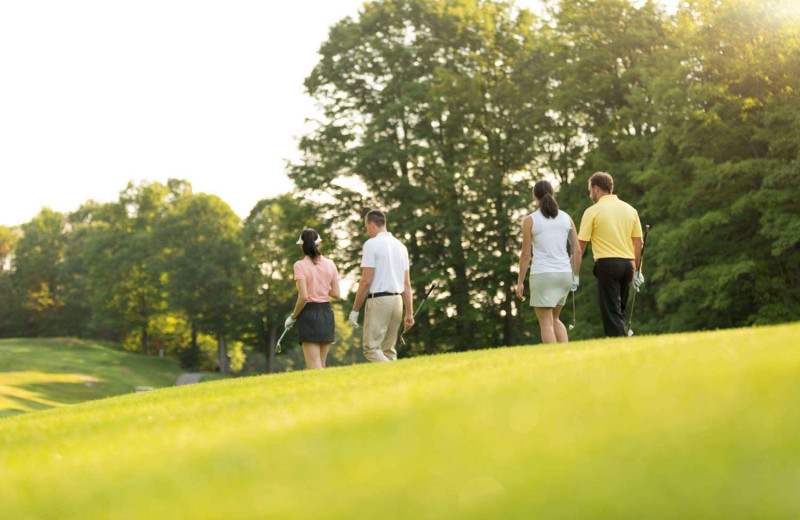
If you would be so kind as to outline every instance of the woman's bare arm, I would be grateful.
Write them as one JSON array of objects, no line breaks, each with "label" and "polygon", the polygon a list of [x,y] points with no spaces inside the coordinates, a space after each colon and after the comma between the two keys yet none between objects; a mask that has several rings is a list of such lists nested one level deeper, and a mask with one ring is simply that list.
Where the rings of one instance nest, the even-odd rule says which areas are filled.
[{"label": "woman's bare arm", "polygon": [[302,311],[305,306],[307,302],[308,298],[307,288],[305,279],[301,279],[296,281],[296,285],[298,290],[298,296],[295,307],[291,315],[293,319],[297,319],[297,318]]}]

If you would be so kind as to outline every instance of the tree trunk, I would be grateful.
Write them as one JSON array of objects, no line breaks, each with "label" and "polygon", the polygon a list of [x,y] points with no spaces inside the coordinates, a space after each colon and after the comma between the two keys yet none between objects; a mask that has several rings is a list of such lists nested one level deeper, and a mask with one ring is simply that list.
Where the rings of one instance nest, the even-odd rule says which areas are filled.
[{"label": "tree trunk", "polygon": [[148,328],[145,324],[142,328],[142,338],[141,336],[142,351],[145,355],[149,355],[148,346]]},{"label": "tree trunk", "polygon": [[435,345],[431,337],[431,327],[429,317],[427,311],[421,316],[420,325],[421,335],[424,339],[424,346],[426,354],[435,354],[436,350]]},{"label": "tree trunk", "polygon": [[230,373],[230,368],[228,356],[227,347],[223,334],[219,333],[218,336],[218,362],[219,368],[221,373],[226,375]]},{"label": "tree trunk", "polygon": [[[458,330],[455,336],[455,350],[463,351],[474,345],[473,330],[474,323],[471,316],[471,311],[466,252],[463,245],[463,232],[464,226],[463,217],[458,206],[454,205],[450,215],[451,219],[448,227],[453,231],[449,232],[451,264],[456,278],[450,282],[450,289],[452,300],[459,318],[452,323],[458,323]],[[458,201],[455,186],[451,186],[451,193],[454,203]]]},{"label": "tree trunk", "polygon": [[275,347],[277,342],[278,332],[278,327],[275,325],[270,325],[269,330],[269,336],[267,358],[267,373],[275,373]]},{"label": "tree trunk", "polygon": [[196,373],[197,369],[197,364],[199,357],[199,349],[197,341],[197,336],[198,336],[196,324],[192,321],[191,328],[191,370]]}]

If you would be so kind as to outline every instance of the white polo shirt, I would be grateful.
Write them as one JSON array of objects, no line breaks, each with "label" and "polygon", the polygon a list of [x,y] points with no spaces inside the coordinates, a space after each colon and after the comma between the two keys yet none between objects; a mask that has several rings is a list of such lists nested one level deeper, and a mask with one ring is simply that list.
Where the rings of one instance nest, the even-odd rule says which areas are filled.
[{"label": "white polo shirt", "polygon": [[363,247],[361,267],[366,267],[375,269],[369,292],[374,293],[384,292],[399,293],[404,292],[405,272],[409,270],[409,264],[407,248],[389,232],[382,232],[366,241]]}]

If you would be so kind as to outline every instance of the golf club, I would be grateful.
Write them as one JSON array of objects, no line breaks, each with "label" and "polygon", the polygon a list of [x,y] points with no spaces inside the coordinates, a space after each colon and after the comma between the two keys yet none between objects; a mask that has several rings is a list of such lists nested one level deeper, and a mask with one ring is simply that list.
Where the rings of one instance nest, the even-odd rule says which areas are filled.
[{"label": "golf club", "polygon": [[[413,315],[416,319],[417,314],[424,304],[432,292],[436,287],[435,281],[428,290]],[[403,346],[407,345],[404,340],[404,334],[407,332],[404,330],[400,336],[400,341]]]},{"label": "golf club", "polygon": [[575,295],[575,291],[571,291],[572,305],[573,307],[572,322],[568,327],[569,330],[573,330],[575,328],[576,324],[576,316]]},{"label": "golf club", "polygon": [[[576,245],[574,242],[574,238],[572,232],[572,228],[568,233],[568,240],[570,244],[571,253],[570,258],[570,265],[574,267],[574,259],[576,252]],[[576,316],[575,291],[571,291],[572,304],[573,310],[572,319],[572,323],[568,326],[568,330],[573,330],[576,326]]]},{"label": "golf club", "polygon": [[283,333],[278,340],[276,345],[275,352],[277,353],[281,353],[281,343],[284,337],[288,331],[290,327],[286,327]]},{"label": "golf club", "polygon": [[[630,337],[634,335],[632,328],[633,316],[635,306],[636,296],[638,292],[637,290],[634,290],[632,297],[631,304],[630,316],[628,326],[628,331],[627,335]],[[643,264],[644,255],[647,239],[647,237],[650,226],[646,225],[645,227],[643,241],[642,250],[640,256],[639,265],[637,271],[640,272]]]}]

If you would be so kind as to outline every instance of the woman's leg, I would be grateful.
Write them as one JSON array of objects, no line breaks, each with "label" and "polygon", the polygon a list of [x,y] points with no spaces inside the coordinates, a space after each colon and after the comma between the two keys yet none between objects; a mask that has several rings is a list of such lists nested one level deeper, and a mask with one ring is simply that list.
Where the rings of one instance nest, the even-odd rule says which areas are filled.
[{"label": "woman's leg", "polygon": [[566,328],[559,318],[561,310],[564,308],[560,305],[553,308],[552,312],[553,316],[553,326],[555,335],[557,342],[562,343],[568,343],[568,333]]},{"label": "woman's leg", "polygon": [[319,369],[323,368],[320,359],[320,344],[316,343],[303,343],[302,345],[307,370],[308,369]]},{"label": "woman's leg", "polygon": [[556,342],[556,335],[554,331],[553,320],[553,308],[545,307],[533,307],[539,321],[542,340],[543,343],[547,344]]},{"label": "woman's leg", "polygon": [[320,357],[321,367],[324,368],[326,367],[326,359],[330,349],[331,343],[321,343],[320,346]]}]

